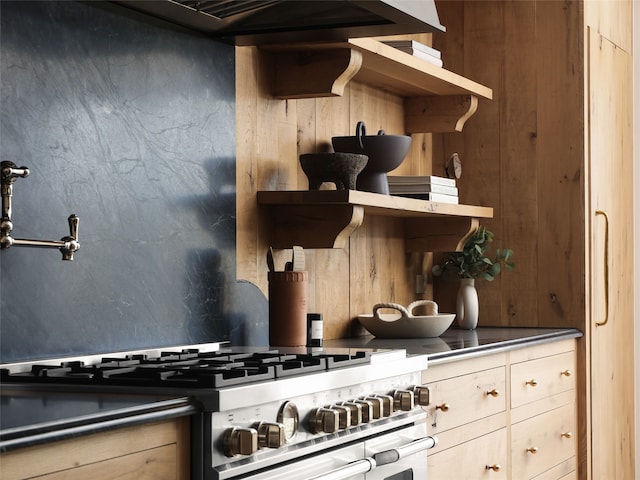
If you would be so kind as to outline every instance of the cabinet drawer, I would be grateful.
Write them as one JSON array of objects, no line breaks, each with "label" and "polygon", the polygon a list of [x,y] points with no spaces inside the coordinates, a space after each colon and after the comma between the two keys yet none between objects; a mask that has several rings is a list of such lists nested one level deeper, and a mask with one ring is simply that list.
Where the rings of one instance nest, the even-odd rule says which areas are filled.
[{"label": "cabinet drawer", "polygon": [[512,426],[511,455],[513,478],[521,480],[530,479],[576,455],[575,422],[575,410],[572,403],[518,423]]},{"label": "cabinet drawer", "polygon": [[430,404],[427,408],[430,418],[430,427],[431,433],[435,433],[459,426],[506,410],[506,398],[505,394],[506,376],[504,367],[499,367],[426,384],[431,388]]},{"label": "cabinet drawer", "polygon": [[442,451],[430,450],[427,459],[429,479],[456,479],[473,480],[477,479],[490,480],[502,480],[507,479],[507,438],[506,427],[486,435]]},{"label": "cabinet drawer", "polygon": [[565,353],[518,363],[511,366],[511,407],[514,408],[549,396],[564,391],[575,389],[575,356],[573,351]]}]

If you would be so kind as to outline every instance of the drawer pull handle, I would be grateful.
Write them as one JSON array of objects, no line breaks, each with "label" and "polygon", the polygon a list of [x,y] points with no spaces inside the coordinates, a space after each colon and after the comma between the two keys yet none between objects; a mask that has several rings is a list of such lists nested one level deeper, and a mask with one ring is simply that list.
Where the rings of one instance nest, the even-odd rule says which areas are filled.
[{"label": "drawer pull handle", "polygon": [[538,382],[534,379],[533,379],[526,381],[525,384],[530,386],[534,387],[538,385]]},{"label": "drawer pull handle", "polygon": [[564,432],[561,434],[561,438],[562,437],[569,439],[573,437],[573,436],[572,432]]},{"label": "drawer pull handle", "polygon": [[438,409],[442,411],[442,412],[446,412],[448,411],[450,407],[447,403],[443,403],[443,404],[436,406],[436,409]]},{"label": "drawer pull handle", "polygon": [[488,390],[486,394],[489,396],[495,397],[494,398],[499,396],[499,390],[495,389],[493,389],[489,391]]},{"label": "drawer pull handle", "polygon": [[526,451],[529,453],[534,454],[538,453],[539,449],[536,447],[531,447],[526,449]]},{"label": "drawer pull handle", "polygon": [[495,472],[497,472],[501,470],[501,465],[497,464],[492,464],[494,465],[486,465],[486,470],[491,470]]},{"label": "drawer pull handle", "polygon": [[571,370],[565,370],[561,372],[561,375],[568,377],[570,377],[572,374]]}]

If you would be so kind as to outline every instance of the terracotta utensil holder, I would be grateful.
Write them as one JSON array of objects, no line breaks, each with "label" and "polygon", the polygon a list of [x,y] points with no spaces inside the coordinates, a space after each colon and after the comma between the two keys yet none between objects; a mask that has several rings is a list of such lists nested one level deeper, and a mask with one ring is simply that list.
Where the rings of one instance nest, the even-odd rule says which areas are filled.
[{"label": "terracotta utensil holder", "polygon": [[308,287],[308,271],[274,271],[268,273],[269,317],[269,342],[271,346],[305,346],[307,342],[307,309]]}]

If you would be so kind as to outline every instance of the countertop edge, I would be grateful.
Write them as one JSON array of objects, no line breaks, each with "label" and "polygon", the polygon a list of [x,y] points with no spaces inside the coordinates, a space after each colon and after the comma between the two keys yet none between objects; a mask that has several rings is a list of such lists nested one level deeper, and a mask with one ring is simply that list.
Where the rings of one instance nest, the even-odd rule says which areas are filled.
[{"label": "countertop edge", "polygon": [[31,426],[27,428],[18,428],[10,430],[4,430],[0,439],[0,453],[6,452],[26,447],[49,443],[66,439],[98,433],[114,429],[167,420],[198,413],[199,409],[190,397],[181,397],[174,399],[158,402],[153,402],[137,407],[115,410],[101,415],[89,415],[64,421],[53,422]]},{"label": "countertop edge", "polygon": [[458,351],[451,351],[428,354],[428,362],[429,366],[433,366],[476,357],[489,354],[499,353],[519,348],[526,347],[573,338],[579,338],[584,335],[580,330],[568,328],[562,331],[558,331],[541,334],[531,337],[526,337],[508,340],[504,340],[496,344],[483,345],[475,347],[467,347]]}]

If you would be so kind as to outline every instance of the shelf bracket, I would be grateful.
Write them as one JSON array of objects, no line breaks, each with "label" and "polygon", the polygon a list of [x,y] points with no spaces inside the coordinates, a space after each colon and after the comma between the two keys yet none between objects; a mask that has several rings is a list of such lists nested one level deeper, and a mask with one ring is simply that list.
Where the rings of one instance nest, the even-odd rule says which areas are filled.
[{"label": "shelf bracket", "polygon": [[273,97],[281,99],[294,99],[339,96],[343,96],[345,87],[358,72],[362,66],[363,60],[362,54],[354,49],[333,49],[326,51],[285,51],[272,53],[273,65]]},{"label": "shelf bracket", "polygon": [[443,252],[462,251],[464,244],[471,235],[476,231],[479,226],[479,219],[472,217],[443,217],[439,218],[406,218],[404,223],[405,233],[405,248],[407,252]]},{"label": "shelf bracket", "polygon": [[404,102],[405,120],[405,128],[407,134],[429,132],[435,133],[461,132],[466,121],[476,112],[478,104],[478,97],[474,95],[452,95],[448,96],[437,96],[407,97]]},{"label": "shelf bracket", "polygon": [[276,205],[269,208],[271,219],[271,230],[270,245],[274,248],[289,248],[293,245],[299,245],[306,249],[315,248],[345,248],[350,236],[362,223],[364,219],[364,207],[355,205]]}]

